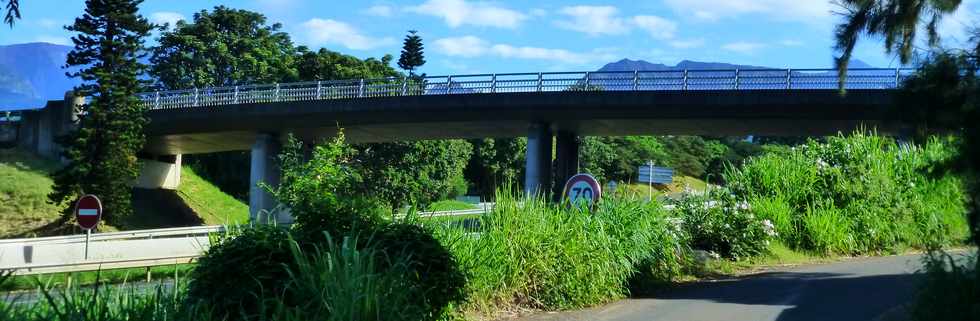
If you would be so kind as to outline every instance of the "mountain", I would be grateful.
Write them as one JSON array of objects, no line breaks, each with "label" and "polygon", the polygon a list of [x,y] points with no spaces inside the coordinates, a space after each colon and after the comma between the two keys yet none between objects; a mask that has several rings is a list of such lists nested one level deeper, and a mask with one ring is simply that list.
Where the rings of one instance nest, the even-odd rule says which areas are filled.
[{"label": "mountain", "polygon": [[78,84],[78,80],[67,77],[62,67],[66,61],[67,55],[73,47],[46,43],[26,43],[20,44],[0,46],[0,110],[26,109],[43,107],[47,100],[58,100],[63,99],[65,92],[71,89]]},{"label": "mountain", "polygon": [[[602,67],[598,71],[620,72],[625,71],[668,71],[695,70],[720,70],[725,69],[729,70],[738,69],[770,69],[778,67],[766,67],[715,62],[703,62],[687,60],[682,61],[673,66],[669,66],[659,63],[652,63],[642,60],[621,59],[620,61],[609,63]],[[875,68],[870,65],[860,60],[855,59],[851,61],[849,68]]]}]

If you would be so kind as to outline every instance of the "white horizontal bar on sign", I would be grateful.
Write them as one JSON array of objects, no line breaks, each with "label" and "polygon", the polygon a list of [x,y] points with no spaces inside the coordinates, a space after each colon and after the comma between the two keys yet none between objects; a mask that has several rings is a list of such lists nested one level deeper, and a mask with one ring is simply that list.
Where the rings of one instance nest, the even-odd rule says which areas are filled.
[{"label": "white horizontal bar on sign", "polygon": [[97,216],[99,213],[97,209],[79,209],[78,211],[78,215],[83,216]]}]

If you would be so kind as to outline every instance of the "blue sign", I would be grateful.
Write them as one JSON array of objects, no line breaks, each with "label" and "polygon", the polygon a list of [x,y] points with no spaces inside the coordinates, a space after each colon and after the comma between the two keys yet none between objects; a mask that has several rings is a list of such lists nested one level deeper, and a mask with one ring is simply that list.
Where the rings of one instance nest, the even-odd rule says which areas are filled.
[{"label": "blue sign", "polygon": [[672,183],[673,173],[673,169],[664,167],[660,167],[649,165],[645,165],[638,168],[639,176],[637,181],[642,183],[663,184],[668,184]]}]

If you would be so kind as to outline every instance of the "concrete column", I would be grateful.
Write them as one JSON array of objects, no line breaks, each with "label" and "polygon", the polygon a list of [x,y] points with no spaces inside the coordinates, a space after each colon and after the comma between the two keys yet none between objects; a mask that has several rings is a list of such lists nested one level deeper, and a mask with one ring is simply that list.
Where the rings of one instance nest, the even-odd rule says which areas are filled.
[{"label": "concrete column", "polygon": [[260,186],[260,182],[274,187],[278,185],[281,175],[278,158],[281,148],[278,134],[259,133],[251,150],[249,205],[250,209],[250,222],[257,223],[291,222],[292,218],[288,214],[276,209],[277,203],[273,196]]},{"label": "concrete column", "polygon": [[569,178],[578,173],[579,161],[579,148],[580,142],[578,137],[575,133],[563,131],[559,131],[556,135],[556,146],[555,169],[556,169],[553,192],[555,201],[559,201],[562,196],[564,185]]},{"label": "concrete column", "polygon": [[552,136],[550,130],[549,125],[544,123],[535,123],[530,126],[527,139],[525,183],[525,193],[528,195],[538,195],[546,192],[550,190],[551,176],[552,152]]},{"label": "concrete column", "polygon": [[133,187],[148,189],[159,189],[176,190],[180,184],[182,160],[182,154],[169,155],[141,158],[141,164],[140,173]]}]

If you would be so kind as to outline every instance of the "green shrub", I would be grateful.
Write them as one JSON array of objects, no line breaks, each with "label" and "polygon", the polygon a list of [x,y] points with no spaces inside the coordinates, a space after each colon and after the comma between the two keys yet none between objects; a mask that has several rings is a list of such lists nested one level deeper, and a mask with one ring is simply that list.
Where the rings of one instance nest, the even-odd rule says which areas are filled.
[{"label": "green shrub", "polygon": [[682,227],[690,239],[691,247],[717,253],[723,257],[735,260],[752,256],[765,252],[770,238],[776,234],[774,227],[770,221],[758,218],[753,214],[753,210],[746,201],[740,201],[726,189],[720,188],[712,188],[701,194],[688,194],[674,203],[675,207],[674,211],[679,215],[682,221]]},{"label": "green shrub", "polygon": [[629,290],[634,277],[641,274],[667,280],[671,279],[680,268],[684,254],[678,231],[667,222],[659,204],[633,199],[606,198],[592,213],[571,209],[539,199],[520,200],[506,193],[498,193],[496,207],[482,218],[483,232],[477,237],[460,228],[448,227],[437,230],[437,236],[450,250],[467,273],[468,283],[466,288],[469,304],[479,310],[491,310],[500,305],[553,309],[575,308],[602,303],[624,296]]},{"label": "green shrub", "polygon": [[286,266],[292,259],[289,246],[289,236],[287,231],[278,227],[261,225],[242,230],[238,235],[212,246],[200,260],[190,276],[191,280],[188,286],[188,297],[192,303],[207,306],[214,313],[216,318],[228,318],[233,321],[257,316],[264,307],[258,304],[260,298],[275,296],[283,291],[283,282],[287,277]]},{"label": "green shrub", "polygon": [[977,271],[973,268],[976,266],[977,254],[973,253],[965,259],[958,259],[954,256],[943,252],[931,252],[923,259],[924,265],[925,279],[910,310],[913,320],[931,321],[935,320],[952,321],[968,321],[975,320],[980,314],[980,284],[977,281]]},{"label": "green shrub", "polygon": [[858,131],[850,136],[828,137],[824,143],[812,140],[802,145],[752,158],[740,168],[730,168],[725,179],[735,194],[751,200],[755,207],[761,206],[761,214],[775,223],[782,242],[794,248],[823,252],[860,253],[895,251],[904,247],[934,248],[959,243],[966,239],[968,230],[965,215],[965,192],[960,178],[937,170],[956,153],[954,144],[947,139],[933,138],[921,145],[900,146],[892,139]]},{"label": "green shrub", "polygon": [[802,219],[803,233],[803,241],[809,249],[824,253],[850,253],[853,248],[853,240],[850,223],[840,210],[832,207],[818,208],[810,208],[808,213],[805,214]]}]

